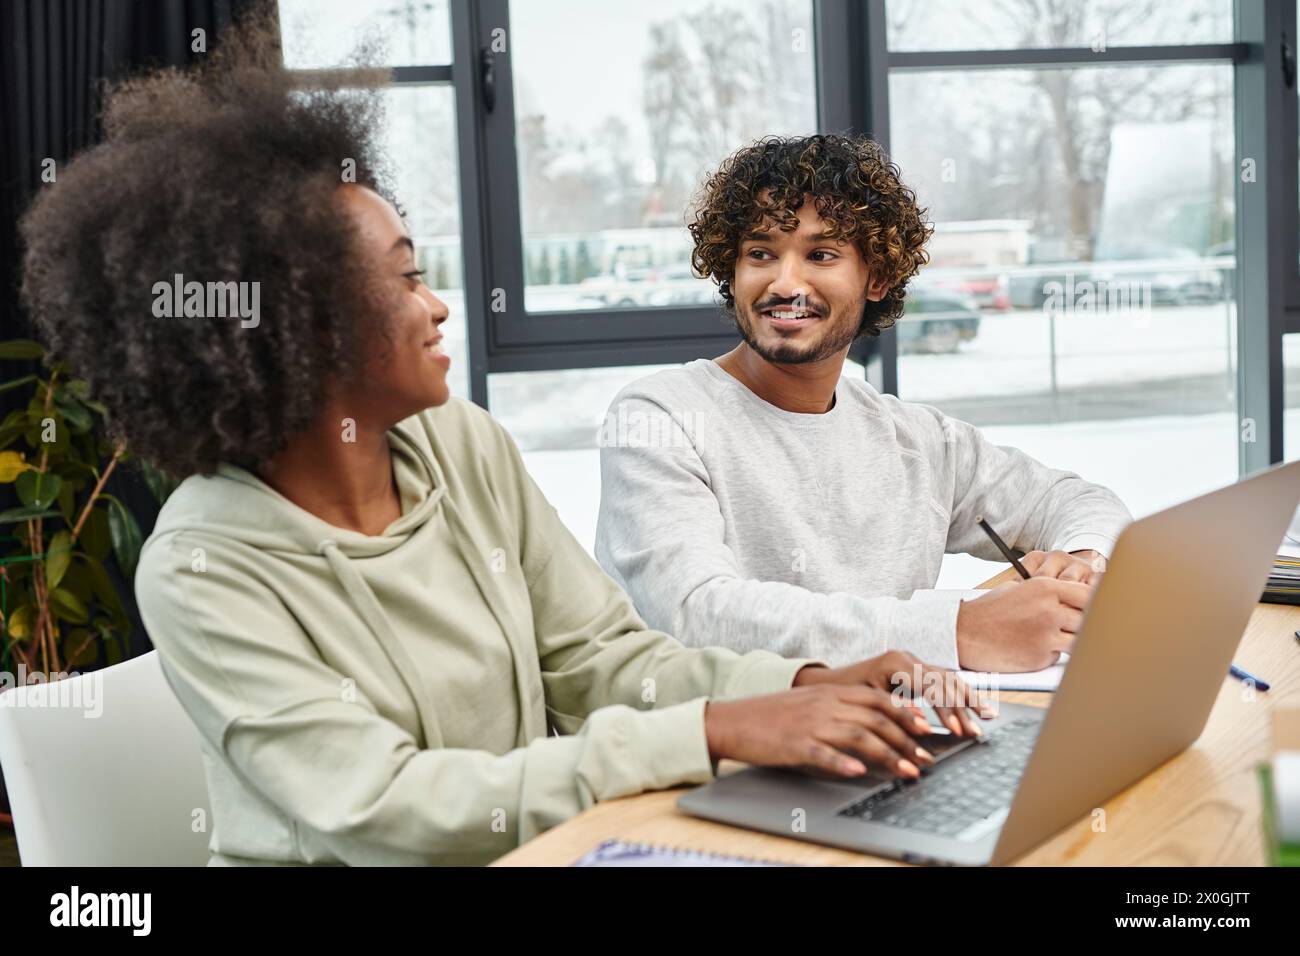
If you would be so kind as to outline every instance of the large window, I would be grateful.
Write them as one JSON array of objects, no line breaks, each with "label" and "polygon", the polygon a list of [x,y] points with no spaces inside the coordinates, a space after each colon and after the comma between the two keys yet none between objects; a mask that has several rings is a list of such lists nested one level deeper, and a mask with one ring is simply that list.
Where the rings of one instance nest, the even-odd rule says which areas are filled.
[{"label": "large window", "polygon": [[1138,514],[1148,512],[1233,480],[1237,466],[1233,212],[1233,114],[1231,65],[1089,67],[1067,70],[906,71],[890,76],[891,151],[935,224],[930,263],[914,281],[911,306],[899,328],[898,386],[901,398],[926,402],[990,430],[990,435],[1112,486]]}]

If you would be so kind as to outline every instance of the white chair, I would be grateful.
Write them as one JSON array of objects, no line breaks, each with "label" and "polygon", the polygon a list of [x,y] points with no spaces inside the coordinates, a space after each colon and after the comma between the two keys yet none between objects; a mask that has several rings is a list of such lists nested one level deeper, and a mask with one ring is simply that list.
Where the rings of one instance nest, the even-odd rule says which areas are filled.
[{"label": "white chair", "polygon": [[156,651],[107,668],[47,685],[15,687],[0,693],[0,763],[14,820],[20,858],[23,866],[186,866],[207,864],[211,816],[197,731],[164,678]]}]

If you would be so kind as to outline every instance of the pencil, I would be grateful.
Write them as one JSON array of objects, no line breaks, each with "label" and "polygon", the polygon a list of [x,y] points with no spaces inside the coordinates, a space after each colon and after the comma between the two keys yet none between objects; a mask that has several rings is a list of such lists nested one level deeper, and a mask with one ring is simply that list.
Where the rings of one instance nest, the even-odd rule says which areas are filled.
[{"label": "pencil", "polygon": [[1015,554],[982,516],[976,516],[976,521],[1004,556],[1015,569],[1022,579],[1028,580],[1031,576],[1021,563]]}]

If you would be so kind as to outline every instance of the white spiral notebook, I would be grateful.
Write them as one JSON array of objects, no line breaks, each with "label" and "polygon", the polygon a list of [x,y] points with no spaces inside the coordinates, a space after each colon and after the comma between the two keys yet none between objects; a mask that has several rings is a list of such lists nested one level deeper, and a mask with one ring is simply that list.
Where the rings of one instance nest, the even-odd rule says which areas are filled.
[{"label": "white spiral notebook", "polygon": [[1020,691],[1036,691],[1053,692],[1057,690],[1069,659],[1069,654],[1062,654],[1059,663],[1038,671],[1019,673],[982,672],[963,670],[958,672],[962,679],[971,686],[981,690]]}]

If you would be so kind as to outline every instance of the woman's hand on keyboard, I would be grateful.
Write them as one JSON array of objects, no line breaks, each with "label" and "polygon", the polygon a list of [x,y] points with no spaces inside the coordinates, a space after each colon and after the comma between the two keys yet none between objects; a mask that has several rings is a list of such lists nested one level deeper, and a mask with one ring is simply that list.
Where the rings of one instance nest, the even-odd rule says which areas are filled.
[{"label": "woman's hand on keyboard", "polygon": [[957,736],[978,736],[982,733],[971,711],[985,718],[996,716],[996,709],[953,671],[946,668],[926,664],[909,652],[891,651],[873,658],[840,668],[806,667],[796,675],[794,686],[829,683],[872,687],[890,693],[897,702],[909,698],[915,700],[922,699],[933,706],[943,724]]},{"label": "woman's hand on keyboard", "polygon": [[931,732],[925,717],[915,705],[879,688],[852,684],[824,683],[799,687],[780,693],[729,701],[709,701],[705,711],[705,731],[711,760],[729,758],[757,765],[792,768],[844,777],[863,776],[870,768],[913,779],[920,776],[920,765],[932,764],[934,759],[915,739]]}]

